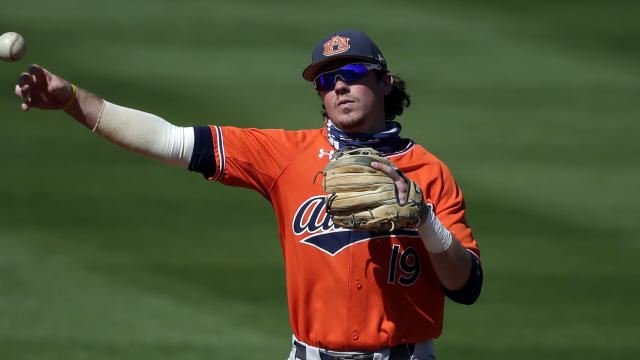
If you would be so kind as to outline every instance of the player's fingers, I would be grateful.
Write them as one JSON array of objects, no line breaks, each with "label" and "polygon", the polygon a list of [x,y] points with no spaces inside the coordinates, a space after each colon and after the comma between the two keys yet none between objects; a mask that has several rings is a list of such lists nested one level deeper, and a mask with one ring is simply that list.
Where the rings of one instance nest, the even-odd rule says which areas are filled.
[{"label": "player's fingers", "polygon": [[43,68],[40,66],[36,64],[33,64],[29,67],[28,72],[31,74],[35,76],[37,77],[35,78],[43,78],[43,80],[46,76],[47,71]]},{"label": "player's fingers", "polygon": [[[22,94],[22,90],[23,91],[19,86],[16,86],[16,94],[18,94],[18,96],[22,98],[21,109],[24,111],[28,111],[31,106],[32,102],[32,101],[30,97],[26,92],[23,96]],[[21,92],[20,93],[20,94],[17,93]]]},{"label": "player's fingers", "polygon": [[27,96],[28,92],[28,86],[26,85],[20,86],[22,85],[16,85],[15,88],[15,93],[18,97],[23,98]]},{"label": "player's fingers", "polygon": [[36,64],[34,64],[29,67],[28,71],[32,78],[34,82],[44,89],[49,84],[50,80],[50,73],[45,69]]},{"label": "player's fingers", "polygon": [[71,84],[62,78],[48,71],[44,68],[36,64],[32,64],[29,69],[29,72],[35,80],[38,89],[54,95],[54,97],[63,97],[68,95],[73,92]]},{"label": "player's fingers", "polygon": [[34,84],[34,82],[31,74],[27,73],[23,73],[19,76],[18,83],[14,89],[15,94],[23,100],[21,104],[21,109],[24,111],[28,111],[32,104],[31,97],[31,89]]},{"label": "player's fingers", "polygon": [[24,73],[21,73],[18,79],[18,85],[22,86],[23,85],[33,85],[34,81],[34,80],[31,74],[22,72]]},{"label": "player's fingers", "polygon": [[391,178],[394,182],[397,190],[398,195],[398,199],[402,204],[406,201],[408,190],[408,186],[406,182],[403,177],[399,175],[397,171],[392,167],[388,165],[382,163],[376,162],[372,162],[371,167],[380,171],[381,171]]},{"label": "player's fingers", "polygon": [[371,162],[371,167],[384,173],[395,181],[399,180],[403,180],[402,179],[396,171],[391,166],[378,162]]}]

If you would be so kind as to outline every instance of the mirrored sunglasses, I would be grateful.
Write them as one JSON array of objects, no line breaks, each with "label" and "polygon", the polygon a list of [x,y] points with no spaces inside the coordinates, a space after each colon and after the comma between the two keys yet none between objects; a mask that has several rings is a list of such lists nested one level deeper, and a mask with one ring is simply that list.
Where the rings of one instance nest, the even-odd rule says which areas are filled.
[{"label": "mirrored sunglasses", "polygon": [[327,91],[334,89],[338,79],[342,80],[349,84],[350,84],[362,78],[367,74],[369,70],[381,70],[383,66],[376,64],[349,64],[337,70],[323,73],[316,77],[314,81],[316,89]]}]

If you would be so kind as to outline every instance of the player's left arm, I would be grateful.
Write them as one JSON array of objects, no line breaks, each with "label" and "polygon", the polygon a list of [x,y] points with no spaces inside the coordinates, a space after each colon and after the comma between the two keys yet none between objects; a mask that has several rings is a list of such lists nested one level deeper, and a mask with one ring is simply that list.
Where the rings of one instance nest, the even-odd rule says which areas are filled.
[{"label": "player's left arm", "polygon": [[436,215],[432,204],[427,204],[428,209],[427,214],[418,226],[418,230],[428,252],[433,267],[440,280],[445,294],[451,299],[459,303],[468,304],[474,303],[480,295],[483,277],[482,269],[479,257],[460,242],[440,221]]},{"label": "player's left arm", "polygon": [[[432,204],[427,204],[427,212],[417,228],[428,252],[433,267],[443,287],[444,292],[453,300],[460,303],[471,304],[476,301],[480,293],[483,275],[481,265],[478,257],[464,246],[440,221],[436,215]],[[404,201],[407,197],[408,185],[404,179],[392,168],[384,164],[378,163],[372,163],[372,167],[384,172],[394,180],[400,201]]]}]

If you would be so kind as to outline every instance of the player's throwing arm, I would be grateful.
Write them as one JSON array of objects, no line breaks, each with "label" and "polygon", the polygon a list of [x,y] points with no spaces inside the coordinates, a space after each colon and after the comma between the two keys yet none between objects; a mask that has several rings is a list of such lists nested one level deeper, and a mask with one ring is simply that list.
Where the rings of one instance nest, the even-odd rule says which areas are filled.
[{"label": "player's throwing arm", "polygon": [[193,147],[193,128],[175,126],[157,116],[144,112],[115,105],[77,86],[37,65],[32,65],[27,72],[20,74],[15,90],[16,95],[22,99],[21,109],[27,111],[32,108],[47,110],[62,110],[94,132],[114,143],[127,149],[172,165],[187,167],[189,163]]}]

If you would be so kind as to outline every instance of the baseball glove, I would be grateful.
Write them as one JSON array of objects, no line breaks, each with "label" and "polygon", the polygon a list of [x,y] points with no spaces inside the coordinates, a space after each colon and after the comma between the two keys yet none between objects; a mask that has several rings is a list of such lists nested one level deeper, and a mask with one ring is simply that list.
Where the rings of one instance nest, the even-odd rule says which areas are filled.
[{"label": "baseball glove", "polygon": [[[327,194],[326,199],[326,208],[335,225],[345,228],[382,232],[395,230],[419,224],[426,213],[426,207],[420,187],[410,180],[390,161],[382,153],[370,148],[350,148],[335,151],[324,171],[323,188]],[[401,203],[398,198],[397,190],[393,179],[382,172],[371,167],[371,162],[378,162],[391,166],[404,178],[408,186],[407,199]]]}]

